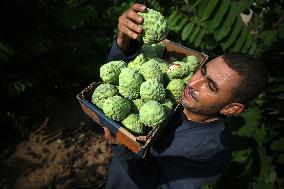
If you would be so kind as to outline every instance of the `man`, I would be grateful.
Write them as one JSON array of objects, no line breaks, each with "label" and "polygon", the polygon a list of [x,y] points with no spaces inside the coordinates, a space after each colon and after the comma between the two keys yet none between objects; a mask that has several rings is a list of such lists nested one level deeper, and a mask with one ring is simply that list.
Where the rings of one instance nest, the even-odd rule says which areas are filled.
[{"label": "man", "polygon": [[[262,64],[251,57],[239,54],[226,54],[216,58],[201,66],[193,76],[186,86],[182,96],[181,102],[182,106],[174,116],[171,122],[150,150],[145,158],[141,158],[122,145],[116,145],[119,143],[106,127],[105,130],[105,138],[111,142],[114,154],[110,168],[106,188],[134,188],[157,188],[168,189],[172,188],[181,189],[196,189],[203,185],[214,181],[224,172],[230,161],[231,155],[231,151],[229,137],[221,117],[234,115],[242,112],[245,108],[245,104],[254,98],[263,91],[267,81],[267,77]],[[136,40],[143,30],[139,25],[143,22],[143,18],[136,13],[145,11],[145,5],[135,4],[119,18],[118,30],[119,31],[117,39],[113,44],[108,60],[122,59],[127,60],[131,59],[139,47]]]}]

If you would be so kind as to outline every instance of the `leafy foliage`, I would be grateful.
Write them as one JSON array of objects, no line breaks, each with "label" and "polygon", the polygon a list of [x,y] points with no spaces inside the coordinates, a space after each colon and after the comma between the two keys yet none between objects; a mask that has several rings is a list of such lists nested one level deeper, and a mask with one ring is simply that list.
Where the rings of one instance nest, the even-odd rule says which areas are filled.
[{"label": "leafy foliage", "polygon": [[181,0],[179,1],[168,1],[168,5],[164,7],[163,11],[168,15],[168,20],[172,30],[169,37],[173,40],[181,43],[186,46],[200,50],[214,56],[227,52],[241,52],[257,56],[266,62],[271,81],[265,93],[254,102],[250,106],[240,117],[229,119],[227,124],[231,131],[233,144],[233,157],[231,165],[227,172],[216,184],[204,186],[204,188],[276,188],[282,186],[283,180],[278,167],[283,167],[283,139],[281,135],[284,129],[280,126],[283,121],[283,112],[280,110],[283,105],[283,77],[277,69],[283,60],[283,1],[240,1],[218,0],[207,1],[203,0]]},{"label": "leafy foliage", "polygon": [[[0,81],[1,97],[0,118],[2,138],[12,129],[13,131],[9,137],[14,140],[15,135],[25,136],[35,127],[35,123],[58,107],[60,101],[69,95],[74,96],[83,88],[92,81],[98,78],[99,68],[106,60],[108,51],[117,31],[117,18],[135,1],[127,0],[102,1],[90,0],[44,0],[40,1],[4,0],[0,2],[1,9],[0,14]],[[247,110],[239,117],[234,117],[228,120],[227,124],[232,134],[233,150],[233,157],[231,165],[224,176],[216,184],[204,186],[204,188],[214,188],[218,189],[227,188],[282,188],[284,183],[282,170],[284,168],[283,129],[284,114],[283,110],[284,102],[284,81],[281,66],[283,62],[284,29],[283,16],[283,0],[268,1],[264,0],[230,0],[146,0],[146,6],[162,12],[166,16],[172,29],[168,38],[183,45],[206,53],[212,56],[216,56],[225,52],[242,52],[257,56],[266,63],[270,81],[266,91],[256,101],[252,102]]]}]

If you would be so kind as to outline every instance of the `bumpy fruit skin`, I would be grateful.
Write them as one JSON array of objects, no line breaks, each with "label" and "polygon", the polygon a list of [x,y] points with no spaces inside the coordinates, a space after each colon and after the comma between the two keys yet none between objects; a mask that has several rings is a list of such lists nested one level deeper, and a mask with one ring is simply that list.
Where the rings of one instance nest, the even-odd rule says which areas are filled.
[{"label": "bumpy fruit skin", "polygon": [[162,101],[165,97],[165,90],[162,84],[160,83],[156,80],[147,80],[141,84],[140,91],[140,95],[142,99],[146,101],[149,100]]},{"label": "bumpy fruit skin", "polygon": [[119,77],[119,87],[118,85],[119,92],[122,96],[131,100],[134,99],[138,98],[140,94],[139,91],[140,91],[140,87],[144,80],[143,81],[143,76],[135,70],[130,68],[126,68],[122,69],[120,74]]},{"label": "bumpy fruit skin", "polygon": [[169,65],[166,61],[160,58],[156,58],[158,57],[152,59],[156,60],[155,61],[159,63],[160,71],[161,69],[162,73],[166,73],[167,70]]},{"label": "bumpy fruit skin", "polygon": [[183,79],[183,80],[186,85],[191,78],[192,78],[193,74],[193,72],[190,72],[190,74],[184,78]]},{"label": "bumpy fruit skin", "polygon": [[127,99],[120,96],[116,95],[105,100],[103,106],[103,111],[105,114],[105,115],[114,120],[119,121],[120,121],[126,118],[129,113],[131,109],[131,101]]},{"label": "bumpy fruit skin", "polygon": [[189,70],[192,72],[194,72],[198,67],[199,66],[197,57],[196,57],[192,55],[190,56],[188,56],[182,59],[182,61],[188,64],[189,66]]},{"label": "bumpy fruit skin", "polygon": [[106,99],[108,98],[119,94],[118,89],[117,90],[116,86],[107,83],[105,84],[101,84],[98,86],[97,86],[92,95],[92,102],[96,105],[101,109],[103,108],[103,104]]},{"label": "bumpy fruit skin", "polygon": [[151,101],[147,101],[141,108],[139,112],[139,115],[141,122],[148,126],[153,127],[160,125],[166,120],[166,113],[164,109],[163,105],[156,101],[150,100]]},{"label": "bumpy fruit skin", "polygon": [[138,114],[132,114],[128,115],[122,122],[122,125],[132,132],[132,133],[136,135],[143,134],[143,133],[145,129],[144,125],[140,120]]},{"label": "bumpy fruit skin", "polygon": [[175,79],[179,79],[183,78],[183,77],[188,75],[190,72],[189,68],[189,64],[179,61],[176,61],[174,62],[169,66],[167,71],[167,75],[170,80]]},{"label": "bumpy fruit skin", "polygon": [[103,81],[107,83],[114,84],[118,84],[118,78],[120,73],[122,69],[127,67],[127,64],[123,61],[111,61],[101,66],[100,71],[100,76]]},{"label": "bumpy fruit skin", "polygon": [[184,81],[181,79],[174,79],[170,81],[167,86],[166,89],[167,98],[171,99],[174,104],[178,104],[180,101],[181,96],[185,86]]},{"label": "bumpy fruit skin", "polygon": [[143,35],[142,33],[144,43],[157,43],[164,39],[167,35],[169,30],[169,27],[166,20],[163,15],[159,12],[152,9],[147,8],[146,12],[139,12],[138,14],[142,16],[144,19],[143,26],[142,24],[143,31]]},{"label": "bumpy fruit skin", "polygon": [[142,106],[146,101],[142,99],[134,99],[136,100],[132,100],[133,104],[132,107],[131,112],[135,113],[139,113],[139,111]]},{"label": "bumpy fruit skin", "polygon": [[158,62],[153,59],[150,59],[141,66],[140,69],[139,74],[140,72],[143,76],[145,80],[151,80],[155,79],[159,81],[162,81],[163,79],[163,75],[164,75],[161,70]]},{"label": "bumpy fruit skin", "polygon": [[128,63],[128,67],[136,70],[139,71],[141,66],[143,66],[141,65],[147,61],[147,59],[143,53],[139,54],[138,57],[137,55],[135,59]]},{"label": "bumpy fruit skin", "polygon": [[156,44],[146,44],[143,46],[141,50],[147,58],[154,58],[156,57],[161,58],[163,57],[164,49],[165,51],[165,47],[162,43],[158,43]]},{"label": "bumpy fruit skin", "polygon": [[174,104],[173,103],[170,99],[164,99],[161,103],[163,106],[165,110],[167,117],[170,116],[171,112],[172,114]]}]

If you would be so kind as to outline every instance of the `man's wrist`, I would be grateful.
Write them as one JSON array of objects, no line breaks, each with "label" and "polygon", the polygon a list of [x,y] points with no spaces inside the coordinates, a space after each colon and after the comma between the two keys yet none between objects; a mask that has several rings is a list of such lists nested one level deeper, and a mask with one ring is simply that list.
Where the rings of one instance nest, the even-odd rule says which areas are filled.
[{"label": "man's wrist", "polygon": [[122,36],[118,35],[118,36],[116,41],[118,46],[122,51],[125,55],[126,54],[128,53],[128,50],[130,43],[131,40],[130,39],[126,39]]}]

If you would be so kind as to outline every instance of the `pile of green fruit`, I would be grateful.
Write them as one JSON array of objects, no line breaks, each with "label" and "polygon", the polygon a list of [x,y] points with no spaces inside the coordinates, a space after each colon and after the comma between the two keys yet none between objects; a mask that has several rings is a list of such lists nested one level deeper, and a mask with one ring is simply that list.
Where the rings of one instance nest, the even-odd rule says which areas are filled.
[{"label": "pile of green fruit", "polygon": [[[100,68],[100,76],[103,82],[94,91],[92,97],[92,102],[105,113],[106,116],[118,122],[128,130],[135,135],[143,135],[148,130],[152,128],[163,124],[170,116],[175,106],[179,103],[184,87],[198,66],[198,59],[194,56],[186,56],[183,60],[174,62],[170,64],[162,59],[165,47],[159,42],[165,38],[168,29],[164,18],[158,18],[160,13],[154,10],[148,9],[147,13],[143,13],[144,21],[143,25],[148,26],[143,28],[145,34],[143,38],[144,44],[139,55],[136,56],[133,60],[128,63],[121,61],[112,61],[105,64]],[[153,19],[159,28],[158,33],[153,31]]]}]

